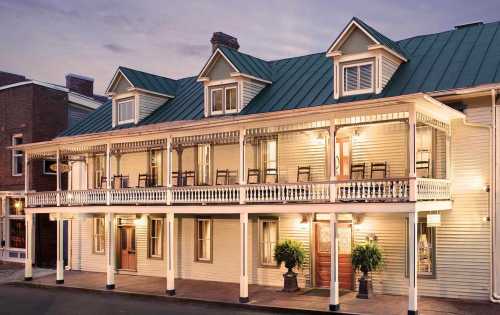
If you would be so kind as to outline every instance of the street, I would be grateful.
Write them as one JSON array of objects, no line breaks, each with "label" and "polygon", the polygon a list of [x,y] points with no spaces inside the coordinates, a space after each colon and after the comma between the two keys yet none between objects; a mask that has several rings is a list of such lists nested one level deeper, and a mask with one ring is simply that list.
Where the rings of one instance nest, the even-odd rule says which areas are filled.
[{"label": "street", "polygon": [[82,291],[20,287],[8,285],[0,285],[0,314],[21,314],[25,315],[36,314],[90,314],[94,315],[107,314],[187,314],[202,314],[206,315],[215,314],[265,314],[274,314],[271,312],[241,309],[237,307],[223,306],[201,303],[192,304],[145,297],[134,297],[118,294],[112,294],[94,293]]}]

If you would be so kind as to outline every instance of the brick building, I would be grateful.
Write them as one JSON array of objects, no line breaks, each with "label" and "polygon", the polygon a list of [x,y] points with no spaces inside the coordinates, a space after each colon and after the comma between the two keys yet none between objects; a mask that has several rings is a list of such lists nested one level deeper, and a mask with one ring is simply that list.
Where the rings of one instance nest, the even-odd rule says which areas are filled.
[{"label": "brick building", "polygon": [[[10,151],[8,147],[22,144],[50,140],[69,127],[73,126],[102,104],[107,98],[93,94],[93,79],[73,74],[66,75],[66,86],[62,86],[33,80],[20,75],[0,71],[0,195],[1,199],[0,218],[0,260],[23,261],[25,251],[24,202],[22,197],[25,187],[25,166],[24,157],[21,151]],[[54,264],[51,253],[55,252],[55,241],[51,236],[56,224],[51,223],[48,216],[37,216],[35,234],[39,237],[36,264],[40,266],[50,266]],[[56,186],[56,177],[53,168],[54,160],[46,159],[31,164],[28,173],[31,190],[42,191],[53,190]],[[63,176],[62,186],[67,185]]]}]

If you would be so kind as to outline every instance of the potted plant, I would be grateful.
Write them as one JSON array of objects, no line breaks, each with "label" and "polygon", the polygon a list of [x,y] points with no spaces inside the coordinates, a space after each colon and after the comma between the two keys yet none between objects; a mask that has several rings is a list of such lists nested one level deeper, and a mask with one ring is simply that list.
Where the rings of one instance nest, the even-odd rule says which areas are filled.
[{"label": "potted plant", "polygon": [[383,265],[382,253],[379,247],[376,242],[369,242],[367,243],[359,244],[355,245],[352,251],[352,264],[353,268],[357,271],[361,271],[362,275],[359,281],[359,286],[358,293],[357,297],[365,299],[369,298],[369,286],[368,273],[374,271],[378,270]]},{"label": "potted plant", "polygon": [[305,254],[302,243],[292,240],[284,240],[276,245],[274,252],[274,257],[279,267],[283,262],[288,270],[283,276],[284,278],[284,287],[283,291],[288,292],[293,292],[298,290],[297,277],[297,273],[293,272],[293,268],[297,267],[300,268],[302,267],[304,262]]}]

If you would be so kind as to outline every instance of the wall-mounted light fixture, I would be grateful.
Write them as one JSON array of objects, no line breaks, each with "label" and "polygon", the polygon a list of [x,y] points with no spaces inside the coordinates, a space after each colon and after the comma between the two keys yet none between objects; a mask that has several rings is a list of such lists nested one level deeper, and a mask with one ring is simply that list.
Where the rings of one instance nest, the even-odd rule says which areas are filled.
[{"label": "wall-mounted light fixture", "polygon": [[376,234],[374,233],[370,233],[366,236],[366,240],[369,242],[374,242],[378,240],[378,238]]}]

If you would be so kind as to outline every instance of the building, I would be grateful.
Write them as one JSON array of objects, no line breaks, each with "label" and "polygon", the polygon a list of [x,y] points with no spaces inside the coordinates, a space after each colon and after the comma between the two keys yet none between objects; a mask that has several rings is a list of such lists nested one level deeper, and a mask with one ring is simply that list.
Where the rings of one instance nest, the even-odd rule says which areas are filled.
[{"label": "building", "polygon": [[[417,295],[487,300],[499,298],[500,281],[498,237],[497,220],[497,109],[500,84],[500,22],[460,25],[452,30],[393,41],[357,18],[353,18],[325,52],[280,60],[267,61],[239,51],[237,39],[222,33],[214,33],[212,54],[197,76],[177,80],[119,66],[106,92],[113,99],[54,140],[13,147],[26,153],[26,164],[53,157],[59,165],[70,165],[68,190],[59,185],[55,191],[28,193],[26,224],[30,232],[34,216],[48,212],[59,227],[58,240],[57,283],[64,282],[64,269],[107,272],[107,289],[115,288],[115,273],[129,273],[167,278],[167,293],[175,295],[175,278],[222,281],[240,283],[240,301],[248,301],[248,283],[281,286],[283,269],[274,267],[272,251],[279,240],[292,239],[301,241],[307,253],[306,265],[299,273],[300,286],[330,288],[330,308],[339,309],[339,289],[354,289],[357,283],[349,261],[352,245],[372,240],[381,246],[385,260],[384,269],[373,274],[373,288],[378,293],[409,295],[408,313],[417,313]],[[61,235],[63,222],[70,222],[69,261],[66,267],[61,257],[65,248]],[[34,239],[29,239],[25,278],[30,279]]]},{"label": "building", "polygon": [[[1,204],[0,211],[0,260],[23,262],[25,257],[24,190],[25,185],[24,162],[23,152],[16,150],[12,151],[7,148],[14,145],[50,140],[66,129],[73,126],[82,120],[107,99],[93,94],[93,79],[71,74],[66,76],[66,87],[29,79],[23,76],[0,71],[0,128],[1,132],[0,145],[0,178],[1,176],[0,189]],[[48,215],[37,216],[36,227],[37,245],[36,261],[39,266],[55,266],[54,256],[56,247],[56,243],[52,233],[55,229],[55,224],[48,221]],[[33,191],[50,191],[56,189],[56,179],[53,159],[45,159],[33,163],[29,177]]]}]

